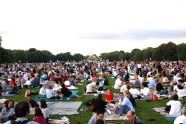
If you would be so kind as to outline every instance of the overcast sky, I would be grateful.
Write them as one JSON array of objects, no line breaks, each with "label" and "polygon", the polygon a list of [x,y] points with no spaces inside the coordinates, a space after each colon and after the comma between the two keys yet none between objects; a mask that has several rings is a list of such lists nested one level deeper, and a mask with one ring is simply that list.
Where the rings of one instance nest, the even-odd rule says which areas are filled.
[{"label": "overcast sky", "polygon": [[116,50],[123,50],[129,53],[132,49],[137,48],[142,49],[148,47],[156,47],[163,43],[171,41],[177,44],[182,43],[186,43],[186,0],[90,0],[18,0],[0,0],[0,36],[2,36],[2,47],[9,49],[22,49],[27,50],[30,48],[35,48],[41,50],[48,50],[55,54],[63,52],[80,53],[86,55],[94,53],[98,55],[104,52],[110,52]]}]

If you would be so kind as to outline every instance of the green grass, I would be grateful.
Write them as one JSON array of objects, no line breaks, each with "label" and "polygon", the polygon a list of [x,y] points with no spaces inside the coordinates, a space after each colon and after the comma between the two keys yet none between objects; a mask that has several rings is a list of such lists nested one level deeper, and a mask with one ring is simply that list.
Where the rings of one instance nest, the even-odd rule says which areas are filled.
[{"label": "green grass", "polygon": [[[171,122],[165,119],[165,117],[154,111],[152,108],[157,107],[161,107],[166,105],[166,102],[169,100],[163,100],[156,102],[140,101],[136,101],[136,108],[137,116],[142,120],[144,124],[171,124],[174,122]],[[89,107],[88,110],[85,112],[81,112],[77,115],[65,116],[68,117],[70,120],[71,124],[87,124],[92,115],[91,109]],[[79,90],[80,90],[80,94],[78,94],[82,97],[75,98],[70,101],[82,101],[83,104],[80,106],[86,106],[86,102],[91,99],[96,97],[92,96],[82,96],[81,94],[83,93],[86,86],[86,84],[82,85],[84,86],[78,86]],[[27,99],[24,98],[24,92],[27,90],[23,89],[20,94],[12,97],[7,97],[5,98],[12,99],[17,102],[23,101]],[[112,88],[114,83],[115,79],[111,78],[109,78],[109,88],[118,93],[119,91],[120,90],[115,90]],[[106,123],[111,124],[127,124],[127,122],[121,121],[109,121]],[[55,119],[59,119],[64,116],[58,115],[51,115],[50,118]],[[37,92],[40,90],[38,89],[29,89],[32,91]],[[30,116],[31,119],[34,116]],[[85,81],[84,83],[86,83]]]}]

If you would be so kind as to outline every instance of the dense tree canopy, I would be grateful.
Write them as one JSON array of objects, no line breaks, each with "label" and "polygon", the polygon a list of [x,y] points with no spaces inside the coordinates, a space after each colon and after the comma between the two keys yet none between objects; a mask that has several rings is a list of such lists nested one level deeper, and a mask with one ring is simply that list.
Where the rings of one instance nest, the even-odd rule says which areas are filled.
[{"label": "dense tree canopy", "polygon": [[166,44],[162,44],[156,48],[149,47],[142,50],[138,49],[134,49],[129,53],[122,52],[116,51],[108,53],[102,53],[100,57],[105,60],[112,60],[110,61],[117,60],[132,60],[136,61],[147,60],[158,60],[158,61],[162,60],[173,61],[182,60],[186,60],[186,44],[184,43],[177,45],[171,42],[170,42]]},{"label": "dense tree canopy", "polygon": [[186,60],[186,44],[184,43],[180,44],[177,46],[177,56],[179,60]]},{"label": "dense tree canopy", "polygon": [[1,47],[1,41],[2,43],[1,35],[0,37],[0,49]]},{"label": "dense tree canopy", "polygon": [[[103,53],[99,56],[104,60],[116,61],[123,60],[132,60],[136,61],[147,60],[158,60],[158,61],[162,60],[166,60],[170,61],[175,60],[186,60],[186,44],[184,43],[177,45],[171,42],[170,42],[166,44],[162,44],[156,48],[149,47],[142,50],[138,49],[134,49],[129,53],[130,52],[119,51],[115,51],[107,53]],[[70,52],[60,53],[56,55],[54,55],[50,52],[46,50],[38,50],[34,48],[30,48],[29,50],[13,50],[5,49],[0,46],[0,59],[0,63],[21,62],[39,62],[60,61],[80,61],[85,59],[87,57],[78,53],[73,55],[72,56]],[[0,44],[1,46],[1,36],[0,38]]]}]

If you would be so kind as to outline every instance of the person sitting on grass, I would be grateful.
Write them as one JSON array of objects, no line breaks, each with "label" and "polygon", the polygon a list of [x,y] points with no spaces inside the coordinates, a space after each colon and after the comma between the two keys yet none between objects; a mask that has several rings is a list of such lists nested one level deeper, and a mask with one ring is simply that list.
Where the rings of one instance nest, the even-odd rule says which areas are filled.
[{"label": "person sitting on grass", "polygon": [[[102,99],[102,94],[99,94],[97,98],[95,99],[91,105],[92,111],[93,112],[92,116],[90,120],[94,120],[95,123],[95,121],[95,119],[97,114],[95,113],[99,112],[104,113],[106,108],[107,103]],[[90,123],[90,124],[94,124],[94,123]]]},{"label": "person sitting on grass", "polygon": [[127,98],[129,99],[133,106],[134,108],[136,105],[136,104],[135,100],[132,95],[127,89],[125,92],[124,92]]},{"label": "person sitting on grass", "polygon": [[61,87],[62,87],[60,92],[61,96],[61,98],[72,98],[73,96],[71,91],[67,88],[66,87],[64,83],[60,83]]},{"label": "person sitting on grass", "polygon": [[186,109],[183,109],[182,115],[178,116],[174,121],[174,124],[186,124]]},{"label": "person sitting on grass", "polygon": [[116,114],[122,115],[127,113],[127,112],[131,110],[134,111],[135,110],[130,100],[125,96],[123,92],[120,92],[120,98],[118,103],[114,104],[112,104],[112,103],[108,105],[114,110]]},{"label": "person sitting on grass", "polygon": [[148,87],[147,83],[145,82],[142,83],[142,88],[140,90],[142,98],[146,100],[148,99],[148,95],[150,91],[150,89]]},{"label": "person sitting on grass", "polygon": [[4,122],[8,121],[9,117],[14,115],[15,111],[14,113],[14,101],[12,100],[7,100],[6,102],[5,100],[4,106],[1,111],[0,116],[0,122]]},{"label": "person sitting on grass", "polygon": [[105,120],[104,119],[104,112],[100,111],[99,110],[96,114],[96,116],[92,117],[91,118],[88,123],[89,124],[106,124]]},{"label": "person sitting on grass", "polygon": [[181,109],[182,105],[180,101],[178,101],[178,95],[177,94],[173,94],[170,101],[166,103],[168,104],[165,105],[170,106],[170,110],[168,115],[167,118],[169,120],[175,120],[175,118],[181,115]]},{"label": "person sitting on grass", "polygon": [[98,110],[99,111],[105,112],[105,107],[106,109],[107,101],[106,103],[104,99],[103,101],[102,94],[99,94],[97,97],[97,98],[93,104],[93,111],[95,114]]},{"label": "person sitting on grass", "polygon": [[30,111],[28,102],[18,102],[20,103],[16,104],[15,109],[15,116],[18,118],[14,121],[15,120],[11,120],[3,124],[40,124],[34,121],[30,121],[28,120],[28,116]]},{"label": "person sitting on grass", "polygon": [[48,122],[49,116],[49,109],[48,108],[45,100],[40,100],[38,103],[41,110],[43,114],[43,115],[47,122]]},{"label": "person sitting on grass", "polygon": [[46,91],[48,86],[46,85],[48,84],[43,83],[42,86],[39,91],[39,96],[42,98],[46,98]]},{"label": "person sitting on grass", "polygon": [[29,90],[28,89],[25,93],[25,96],[31,108],[39,107],[39,106],[35,100],[34,102],[32,95],[36,94],[34,93]]},{"label": "person sitting on grass", "polygon": [[136,117],[136,115],[134,111],[129,111],[127,112],[128,124],[142,124],[142,121]]},{"label": "person sitting on grass", "polygon": [[53,85],[49,86],[46,90],[46,98],[51,99],[59,99],[61,98],[54,93],[57,92],[53,89]]},{"label": "person sitting on grass", "polygon": [[134,99],[140,99],[141,97],[140,91],[136,88],[134,84],[131,84],[131,86],[128,86],[128,89],[129,91],[132,95]]},{"label": "person sitting on grass", "polygon": [[105,101],[109,103],[112,102],[114,102],[114,93],[109,89],[107,89],[107,91],[105,95]]},{"label": "person sitting on grass", "polygon": [[47,122],[43,115],[43,114],[40,108],[38,107],[36,107],[35,110],[35,115],[34,113],[35,116],[33,120],[34,121],[39,123],[40,124],[47,124]]}]

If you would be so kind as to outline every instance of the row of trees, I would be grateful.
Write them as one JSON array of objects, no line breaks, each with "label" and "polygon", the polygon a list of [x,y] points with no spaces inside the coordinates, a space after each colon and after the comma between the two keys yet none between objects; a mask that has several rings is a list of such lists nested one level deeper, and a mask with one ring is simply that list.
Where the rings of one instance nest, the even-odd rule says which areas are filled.
[{"label": "row of trees", "polygon": [[156,48],[154,48],[150,47],[142,50],[138,49],[133,49],[130,53],[122,51],[116,51],[108,53],[102,53],[100,57],[106,60],[108,60],[107,59],[112,61],[115,60],[132,60],[136,61],[145,60],[159,60],[157,61],[164,60],[172,61],[175,60],[186,60],[186,44],[184,43],[177,45],[171,42],[170,42],[166,44],[162,44]]},{"label": "row of trees", "polygon": [[[120,51],[116,51],[108,53],[103,53],[99,56],[104,60],[108,60],[112,61],[117,60],[115,61],[122,60],[132,60],[136,61],[145,60],[151,60],[149,59],[156,60],[170,60],[168,61],[177,60],[186,60],[186,44],[184,43],[177,45],[171,42],[170,42],[166,44],[162,44],[156,48],[154,48],[150,47],[142,50],[138,49],[133,49],[130,53],[128,52]],[[79,61],[83,60],[88,57],[83,55],[78,53],[78,54],[71,55],[71,53],[70,52],[62,53],[55,55],[54,55],[50,52],[46,50],[38,50],[34,48],[30,48],[29,50],[13,50],[5,49],[0,46],[0,63],[20,62],[40,62],[59,61],[66,61],[68,60],[73,61],[71,60]],[[0,45],[1,43],[1,37],[0,39]]]},{"label": "row of trees", "polygon": [[0,63],[4,63],[17,62],[37,62],[41,62],[58,61],[56,60],[63,61],[72,60],[79,61],[84,59],[84,56],[81,54],[77,54],[71,55],[71,53],[70,52],[62,53],[55,55],[54,55],[50,52],[46,50],[38,50],[34,48],[30,48],[29,50],[12,50],[1,48],[0,49]]}]

